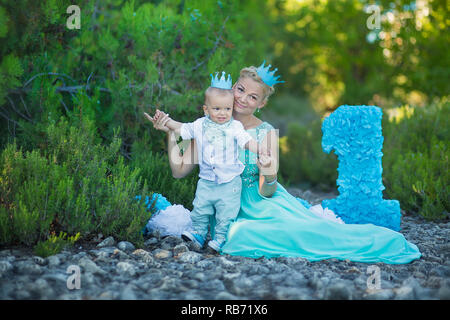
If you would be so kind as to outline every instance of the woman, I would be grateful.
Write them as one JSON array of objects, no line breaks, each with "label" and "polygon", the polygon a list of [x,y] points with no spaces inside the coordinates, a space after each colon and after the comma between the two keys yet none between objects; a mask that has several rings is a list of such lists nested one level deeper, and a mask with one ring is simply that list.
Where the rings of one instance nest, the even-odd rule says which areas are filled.
[{"label": "woman", "polygon": [[[379,262],[394,264],[408,263],[419,258],[421,254],[416,246],[406,241],[402,234],[383,227],[367,224],[340,224],[317,216],[305,207],[294,197],[287,192],[283,186],[276,182],[278,163],[278,135],[271,125],[258,119],[254,114],[266,105],[269,97],[274,91],[273,87],[264,82],[255,67],[241,69],[240,77],[233,86],[234,96],[233,118],[241,122],[246,130],[256,139],[267,146],[270,151],[270,165],[267,169],[260,164],[255,155],[246,150],[241,150],[240,159],[246,166],[242,176],[243,187],[241,197],[241,208],[237,218],[229,228],[226,242],[222,248],[222,253],[256,258],[263,257],[301,257],[314,261],[332,258],[374,263]],[[196,144],[193,140],[182,156],[177,152],[169,152],[169,160],[174,178],[181,178],[189,174],[195,166]],[[164,130],[164,122],[168,119],[164,117],[153,123],[155,128]],[[177,150],[175,137],[169,135],[169,150]]]}]

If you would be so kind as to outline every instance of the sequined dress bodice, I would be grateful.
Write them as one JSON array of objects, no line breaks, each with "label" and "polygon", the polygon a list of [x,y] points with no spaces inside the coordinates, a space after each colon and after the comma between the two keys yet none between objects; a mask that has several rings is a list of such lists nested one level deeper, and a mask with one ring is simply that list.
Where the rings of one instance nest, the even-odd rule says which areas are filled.
[{"label": "sequined dress bodice", "polygon": [[[259,169],[257,165],[257,155],[254,153],[246,149],[239,149],[239,159],[245,166],[245,168],[241,175],[243,187],[253,187],[258,182],[259,178]],[[261,142],[269,131],[275,129],[269,123],[263,122],[257,127],[246,130],[258,143],[262,143]]]}]

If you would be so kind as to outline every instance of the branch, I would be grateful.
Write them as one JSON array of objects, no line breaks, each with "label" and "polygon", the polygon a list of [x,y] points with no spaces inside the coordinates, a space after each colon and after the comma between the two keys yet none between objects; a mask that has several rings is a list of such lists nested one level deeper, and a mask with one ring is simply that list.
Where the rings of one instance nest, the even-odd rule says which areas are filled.
[{"label": "branch", "polygon": [[70,112],[68,108],[62,99],[60,98],[59,100],[63,105],[67,113],[69,114]]},{"label": "branch", "polygon": [[49,72],[50,73],[40,73],[35,75],[26,82],[23,86],[23,88],[24,88],[36,78],[43,75],[50,75],[63,76],[71,80],[76,83],[76,81],[72,78],[69,76],[65,74]]},{"label": "branch", "polygon": [[22,96],[23,95],[19,95],[20,98],[23,104],[25,109],[28,116],[31,117],[31,115]]},{"label": "branch", "polygon": [[[86,91],[93,89],[88,85],[78,85],[74,86],[61,86],[56,88],[56,92],[66,92],[73,93],[78,91],[79,90],[88,90]],[[31,91],[31,88],[20,88],[18,89],[12,89],[8,91],[9,93],[14,94],[19,94],[26,93]],[[107,88],[100,87],[99,90],[103,92],[106,92],[111,93],[111,90]]]},{"label": "branch", "polygon": [[6,96],[6,97],[10,103],[13,110],[23,118],[33,123],[35,121],[29,117],[23,114],[17,109],[16,108],[14,103],[10,97],[8,96]]},{"label": "branch", "polygon": [[10,118],[1,112],[0,111],[0,116],[1,116],[7,120],[14,123],[15,124],[20,127],[23,128],[23,126],[21,124]]}]

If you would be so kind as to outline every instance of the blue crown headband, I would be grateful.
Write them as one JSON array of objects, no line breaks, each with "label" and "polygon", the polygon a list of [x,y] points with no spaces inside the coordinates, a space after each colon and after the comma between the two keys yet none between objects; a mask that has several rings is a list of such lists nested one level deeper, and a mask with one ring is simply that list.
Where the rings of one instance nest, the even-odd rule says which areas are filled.
[{"label": "blue crown headband", "polygon": [[218,77],[218,73],[220,72],[216,72],[214,78],[212,74],[210,74],[211,78],[211,87],[213,87],[223,89],[232,89],[232,82],[230,74],[229,73],[227,79],[225,79],[225,72],[223,71],[220,80]]},{"label": "blue crown headband", "polygon": [[286,81],[279,81],[277,80],[281,77],[280,76],[274,77],[275,72],[279,69],[276,68],[270,72],[269,69],[271,67],[270,63],[267,67],[264,67],[265,63],[265,59],[262,64],[256,70],[257,74],[258,74],[266,85],[271,86],[272,86],[278,83],[283,83]]}]

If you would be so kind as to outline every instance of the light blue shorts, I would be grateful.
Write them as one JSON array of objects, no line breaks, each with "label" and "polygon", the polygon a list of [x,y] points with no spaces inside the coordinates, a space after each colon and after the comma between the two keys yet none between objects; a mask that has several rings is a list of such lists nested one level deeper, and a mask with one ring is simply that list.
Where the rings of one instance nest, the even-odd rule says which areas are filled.
[{"label": "light blue shorts", "polygon": [[242,181],[240,175],[234,178],[229,182],[221,184],[200,178],[197,186],[195,198],[193,202],[194,209],[192,210],[191,215],[193,230],[204,238],[206,238],[211,217],[215,220],[215,229],[211,231],[217,241],[224,241],[230,224],[236,219],[240,209],[240,202],[242,186]]}]

